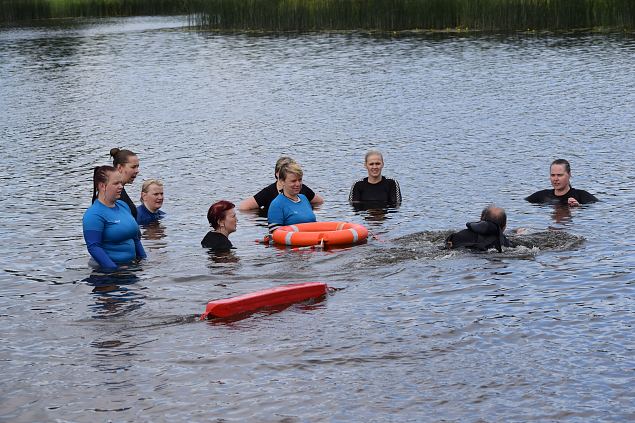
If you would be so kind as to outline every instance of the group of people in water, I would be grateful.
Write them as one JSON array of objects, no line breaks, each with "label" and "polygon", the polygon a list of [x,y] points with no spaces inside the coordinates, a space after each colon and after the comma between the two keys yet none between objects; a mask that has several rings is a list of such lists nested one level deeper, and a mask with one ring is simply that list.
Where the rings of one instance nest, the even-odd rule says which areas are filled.
[{"label": "group of people in water", "polygon": [[[120,265],[147,258],[141,240],[139,225],[147,225],[164,217],[165,213],[160,209],[163,203],[163,183],[157,179],[143,181],[140,198],[141,204],[137,207],[125,190],[125,185],[132,183],[139,172],[139,158],[133,151],[114,148],[110,151],[114,164],[94,168],[92,205],[86,210],[83,219],[83,232],[88,251],[99,266],[105,269],[115,269]],[[267,213],[268,224],[270,233],[283,226],[317,221],[312,207],[323,203],[324,199],[303,183],[303,169],[294,159],[285,156],[277,160],[274,171],[275,182],[239,203],[238,210],[259,210]],[[382,152],[371,150],[365,156],[364,161],[368,176],[354,183],[350,190],[349,201],[352,205],[367,208],[399,207],[402,199],[399,183],[395,180],[382,175],[384,164]],[[465,229],[449,236],[445,244],[446,248],[464,247],[485,250],[513,246],[503,233],[506,227],[506,213],[501,207],[490,206],[482,211],[480,221],[467,223]],[[525,199],[530,202],[560,204],[570,207],[597,201],[596,197],[586,191],[575,189],[570,185],[571,169],[567,160],[557,159],[550,166],[550,178],[553,189],[540,190]],[[211,229],[200,242],[203,247],[217,251],[227,251],[234,248],[228,236],[237,230],[236,205],[229,201],[221,200],[211,205],[206,213]]]}]

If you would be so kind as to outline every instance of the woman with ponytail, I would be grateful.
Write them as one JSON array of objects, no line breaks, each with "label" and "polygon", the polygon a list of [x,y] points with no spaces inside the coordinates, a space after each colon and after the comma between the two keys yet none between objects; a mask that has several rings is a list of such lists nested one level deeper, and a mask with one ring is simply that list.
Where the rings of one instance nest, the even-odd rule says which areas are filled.
[{"label": "woman with ponytail", "polygon": [[[124,149],[114,148],[110,150],[110,154],[113,159],[113,166],[117,171],[121,173],[122,178],[122,182],[124,186],[133,182],[139,172],[139,168],[140,164],[138,156],[134,152]],[[134,218],[137,219],[137,208],[136,206],[127,193],[124,188],[121,193],[121,200],[127,204]]]},{"label": "woman with ponytail", "polygon": [[123,188],[122,174],[113,166],[99,166],[94,169],[92,205],[83,215],[83,232],[88,251],[94,260],[102,267],[106,269],[116,269],[118,264],[123,264],[145,258],[146,254],[140,241],[140,234],[139,227],[130,212],[130,207],[120,199]]}]

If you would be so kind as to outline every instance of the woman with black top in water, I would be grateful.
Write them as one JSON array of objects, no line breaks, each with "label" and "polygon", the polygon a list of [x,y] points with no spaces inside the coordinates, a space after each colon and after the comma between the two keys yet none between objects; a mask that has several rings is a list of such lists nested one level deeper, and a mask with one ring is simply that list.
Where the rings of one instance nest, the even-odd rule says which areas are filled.
[{"label": "woman with black top in water", "polygon": [[573,188],[570,184],[571,171],[569,161],[562,159],[558,159],[553,161],[550,167],[550,179],[553,189],[547,189],[536,192],[526,198],[526,201],[533,203],[546,203],[574,207],[578,206],[582,204],[597,202],[598,200],[595,196],[586,191]]},{"label": "woman with black top in water", "polygon": [[229,234],[235,232],[237,227],[237,218],[234,204],[225,200],[221,200],[211,205],[208,211],[207,216],[209,223],[215,230],[209,231],[201,242],[202,247],[211,249],[217,251],[228,251],[234,247],[228,238]]},{"label": "woman with black top in water", "polygon": [[384,166],[383,156],[378,150],[369,150],[365,156],[365,166],[369,176],[356,182],[351,188],[349,195],[349,202],[355,206],[362,205],[380,207],[396,207],[400,205],[402,199],[399,184],[396,180],[382,176],[382,170]]},{"label": "woman with black top in water", "polygon": [[[271,203],[278,195],[282,191],[283,183],[279,178],[279,172],[282,166],[292,163],[296,163],[295,160],[287,156],[282,156],[277,161],[275,165],[274,174],[276,179],[275,183],[269,185],[261,190],[255,195],[244,200],[239,205],[239,210],[251,210],[255,209],[268,210]],[[312,206],[322,204],[324,200],[319,194],[317,194],[306,185],[302,185],[300,193],[306,196]]]},{"label": "woman with black top in water", "polygon": [[139,172],[139,159],[137,155],[131,151],[124,149],[114,148],[110,150],[110,154],[113,158],[113,165],[122,176],[122,181],[124,185],[124,189],[122,190],[120,200],[124,201],[129,207],[131,213],[136,220],[137,215],[137,208],[135,204],[128,195],[125,189],[125,185],[132,183],[138,174]]}]

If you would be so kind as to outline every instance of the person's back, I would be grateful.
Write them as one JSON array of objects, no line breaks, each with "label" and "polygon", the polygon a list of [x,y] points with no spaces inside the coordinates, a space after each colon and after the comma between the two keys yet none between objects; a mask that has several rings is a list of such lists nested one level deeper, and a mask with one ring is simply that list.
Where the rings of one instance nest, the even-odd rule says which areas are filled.
[{"label": "person's back", "polygon": [[513,247],[512,243],[506,238],[503,232],[506,226],[506,216],[505,211],[500,207],[490,206],[482,211],[481,220],[477,222],[470,222],[466,224],[467,228],[458,232],[452,234],[447,237],[445,243],[446,248],[452,249],[461,247],[485,251],[494,248],[501,252],[503,247]]}]

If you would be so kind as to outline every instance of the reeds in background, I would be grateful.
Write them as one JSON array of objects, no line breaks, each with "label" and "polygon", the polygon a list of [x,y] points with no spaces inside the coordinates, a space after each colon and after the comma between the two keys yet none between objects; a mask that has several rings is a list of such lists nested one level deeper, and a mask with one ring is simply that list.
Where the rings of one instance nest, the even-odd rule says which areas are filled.
[{"label": "reeds in background", "polygon": [[67,17],[189,14],[194,25],[204,29],[237,31],[273,31],[367,30],[372,31],[445,30],[502,31],[535,30],[558,31],[580,29],[635,30],[635,0],[0,0],[0,19],[4,22]]},{"label": "reeds in background", "polygon": [[493,31],[594,29],[633,29],[635,25],[635,0],[196,0],[194,10],[201,11],[196,15],[198,24],[204,28],[226,30],[303,31],[328,30],[360,30],[383,31],[426,30],[460,30]]},{"label": "reeds in background", "polygon": [[187,14],[193,12],[189,8],[190,0],[0,0],[0,22],[6,22],[26,21],[40,19],[75,17],[103,17],[126,16],[155,15],[166,15]]}]

